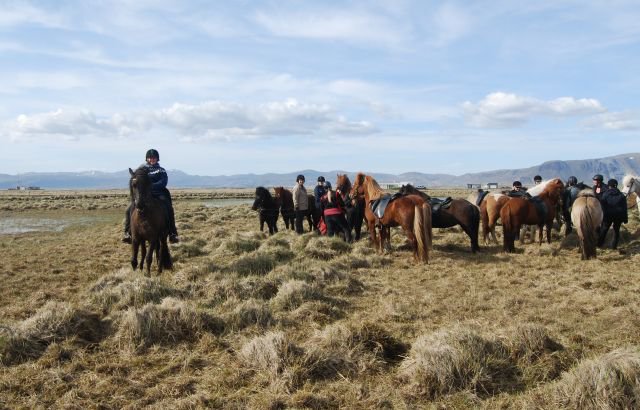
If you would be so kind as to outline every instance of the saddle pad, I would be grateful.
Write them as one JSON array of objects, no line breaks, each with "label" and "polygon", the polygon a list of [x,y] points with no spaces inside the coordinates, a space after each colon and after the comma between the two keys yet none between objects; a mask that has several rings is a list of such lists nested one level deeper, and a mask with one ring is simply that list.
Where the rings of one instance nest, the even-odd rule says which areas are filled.
[{"label": "saddle pad", "polygon": [[476,206],[480,207],[480,205],[486,196],[488,193],[489,195],[489,191],[482,191],[480,192],[479,192],[477,197],[476,200]]},{"label": "saddle pad", "polygon": [[386,194],[375,200],[371,201],[369,205],[371,210],[378,219],[382,219],[387,205],[397,198],[402,195],[396,194],[392,195],[390,194]]}]

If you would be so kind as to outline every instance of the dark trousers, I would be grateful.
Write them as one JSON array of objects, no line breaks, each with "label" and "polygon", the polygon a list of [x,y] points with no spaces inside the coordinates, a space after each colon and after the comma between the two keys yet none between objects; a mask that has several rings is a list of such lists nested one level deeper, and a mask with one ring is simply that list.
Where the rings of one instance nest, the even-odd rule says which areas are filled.
[{"label": "dark trousers", "polygon": [[603,246],[606,238],[607,232],[613,223],[614,237],[613,243],[612,245],[612,249],[616,249],[619,241],[620,235],[620,228],[623,221],[615,221],[607,219],[604,219],[600,228],[600,232],[598,242],[598,246],[601,247]]},{"label": "dark trousers", "polygon": [[306,218],[310,211],[306,210],[296,210],[295,213],[295,229],[296,233],[301,234],[304,232],[303,225]]},{"label": "dark trousers", "polygon": [[331,237],[340,232],[344,233],[345,241],[352,242],[351,231],[343,213],[338,215],[325,215],[324,219],[327,226],[327,233],[329,237]]},{"label": "dark trousers", "polygon": [[[175,217],[171,196],[169,192],[165,194],[159,195],[153,197],[159,200],[163,203],[165,207],[167,212],[170,232],[168,232],[172,235],[177,235],[177,229],[175,225]],[[131,215],[133,208],[133,202],[131,202],[128,207],[125,213],[125,217],[124,230],[125,233],[130,233],[130,227]]]}]

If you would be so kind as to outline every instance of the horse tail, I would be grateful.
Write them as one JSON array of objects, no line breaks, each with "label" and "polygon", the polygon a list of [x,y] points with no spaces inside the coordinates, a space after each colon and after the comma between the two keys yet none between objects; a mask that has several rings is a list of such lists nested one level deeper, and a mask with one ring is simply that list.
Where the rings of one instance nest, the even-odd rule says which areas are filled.
[{"label": "horse tail", "polygon": [[598,238],[597,231],[597,226],[594,226],[593,221],[593,216],[590,209],[588,200],[587,200],[581,212],[579,221],[580,225],[580,231],[582,239],[582,248],[583,256],[585,259],[596,258],[596,246]]},{"label": "horse tail", "polygon": [[158,264],[162,266],[163,268],[168,269],[172,269],[173,266],[168,244],[167,243],[166,239],[161,241],[160,242],[160,246],[159,259]]},{"label": "horse tail", "polygon": [[426,219],[424,209],[424,203],[422,211],[418,205],[414,205],[414,221],[413,232],[416,239],[417,254],[420,261],[428,263],[428,242],[425,223]]},{"label": "horse tail", "polygon": [[471,238],[473,247],[472,251],[475,252],[479,249],[478,241],[480,221],[480,210],[476,205],[470,208],[472,214],[470,220],[470,231],[472,234]]},{"label": "horse tail", "polygon": [[427,239],[427,245],[429,250],[433,250],[433,242],[432,217],[432,213],[431,206],[427,203],[423,203],[422,208],[423,216],[425,224],[425,231]]},{"label": "horse tail", "polygon": [[514,225],[512,220],[511,207],[509,202],[502,207],[500,212],[500,216],[502,221],[503,229],[503,250],[506,252],[513,252],[515,238]]}]

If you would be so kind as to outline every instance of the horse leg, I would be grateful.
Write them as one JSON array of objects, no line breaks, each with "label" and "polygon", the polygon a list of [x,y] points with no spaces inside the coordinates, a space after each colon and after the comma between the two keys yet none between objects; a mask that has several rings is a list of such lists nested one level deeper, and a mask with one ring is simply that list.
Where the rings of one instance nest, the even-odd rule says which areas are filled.
[{"label": "horse leg", "polygon": [[138,240],[134,239],[132,243],[132,250],[131,265],[133,270],[135,271],[138,266],[138,262],[137,258],[140,244]]},{"label": "horse leg", "polygon": [[[553,219],[550,223],[546,224],[546,228],[547,242],[549,245],[551,242],[551,232],[553,225]],[[539,227],[540,231],[540,238],[542,238],[542,227]]]},{"label": "horse leg", "polygon": [[261,214],[259,217],[260,231],[261,232],[265,231],[264,230],[265,219],[264,218]]},{"label": "horse leg", "polygon": [[141,243],[141,258],[139,268],[141,270],[143,270],[144,264],[146,259],[147,251],[146,245],[146,241],[143,240]]},{"label": "horse leg", "polygon": [[155,251],[156,255],[156,261],[157,265],[158,273],[161,274],[163,270],[162,257],[162,250],[163,242],[162,240],[158,240],[157,245],[157,247]]},{"label": "horse leg", "polygon": [[153,254],[157,247],[157,239],[154,239],[150,241],[149,248],[148,252],[146,256],[146,264],[147,262],[146,271],[146,276],[150,276],[151,265],[153,260]]}]

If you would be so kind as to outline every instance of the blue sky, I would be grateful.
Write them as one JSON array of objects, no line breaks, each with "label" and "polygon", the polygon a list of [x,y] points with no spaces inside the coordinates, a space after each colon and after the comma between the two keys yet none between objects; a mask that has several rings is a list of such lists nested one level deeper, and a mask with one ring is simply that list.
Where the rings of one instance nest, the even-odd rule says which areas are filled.
[{"label": "blue sky", "polygon": [[148,147],[159,149],[163,167],[201,175],[288,172],[304,169],[391,172],[461,173],[530,166],[552,159],[583,159],[640,151],[640,4],[636,1],[374,1],[154,1],[0,1],[0,173],[47,171],[120,170],[140,164]]}]

